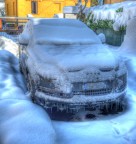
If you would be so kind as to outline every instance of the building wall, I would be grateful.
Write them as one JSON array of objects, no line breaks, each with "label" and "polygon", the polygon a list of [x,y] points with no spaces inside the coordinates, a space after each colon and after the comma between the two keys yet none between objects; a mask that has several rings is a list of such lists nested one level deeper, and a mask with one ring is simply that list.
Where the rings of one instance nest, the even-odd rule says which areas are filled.
[{"label": "building wall", "polygon": [[[66,6],[72,6],[76,4],[78,0],[5,0],[6,14],[8,16],[14,16],[25,17],[28,15],[26,14],[31,14],[35,17],[45,17],[47,18],[52,17],[55,15],[53,14],[62,13],[63,11],[63,7]],[[38,13],[36,14],[32,14],[31,7],[31,2],[33,1],[37,1],[38,3]],[[88,6],[90,6],[90,3],[88,3]],[[82,0],[83,2],[84,4],[84,0]]]},{"label": "building wall", "polygon": [[51,17],[56,13],[61,13],[63,9],[64,6],[67,5],[75,5],[75,1],[77,0],[5,0],[6,14],[8,16],[21,16],[19,17],[27,16],[27,14],[31,14],[31,1],[37,1],[38,3],[38,13],[36,14],[32,14],[36,17]]},{"label": "building wall", "polygon": [[[21,17],[25,17],[28,15],[26,14],[31,14],[31,0],[17,0],[17,3],[18,15],[15,15]],[[12,1],[14,0],[10,0]]]},{"label": "building wall", "polygon": [[6,15],[11,16],[16,16],[17,12],[16,4],[16,0],[5,0],[5,7]]}]

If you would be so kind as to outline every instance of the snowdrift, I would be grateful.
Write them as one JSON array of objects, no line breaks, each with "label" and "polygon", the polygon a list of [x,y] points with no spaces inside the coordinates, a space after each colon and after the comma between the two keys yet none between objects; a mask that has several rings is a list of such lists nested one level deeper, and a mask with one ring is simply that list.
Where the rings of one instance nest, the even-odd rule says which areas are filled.
[{"label": "snowdrift", "polygon": [[26,89],[23,77],[19,71],[18,66],[18,61],[16,57],[14,55],[9,52],[4,50],[0,50],[0,116],[0,143],[3,144],[46,144],[55,144],[56,142],[56,137],[55,132],[52,126],[52,123],[48,116],[43,109],[36,105],[32,103],[30,99],[25,93],[26,93]]}]

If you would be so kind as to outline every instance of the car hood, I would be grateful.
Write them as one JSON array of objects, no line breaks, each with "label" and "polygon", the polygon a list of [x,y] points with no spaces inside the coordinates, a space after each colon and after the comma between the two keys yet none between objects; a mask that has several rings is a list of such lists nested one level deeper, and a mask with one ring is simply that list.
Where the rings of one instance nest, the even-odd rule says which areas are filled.
[{"label": "car hood", "polygon": [[73,71],[85,69],[89,67],[104,68],[114,68],[118,66],[118,59],[105,45],[101,44],[93,44],[91,45],[72,45],[74,46],[68,45],[57,45],[39,46],[35,46],[32,51],[35,55],[41,61],[45,63],[56,64],[62,68],[68,71]]}]

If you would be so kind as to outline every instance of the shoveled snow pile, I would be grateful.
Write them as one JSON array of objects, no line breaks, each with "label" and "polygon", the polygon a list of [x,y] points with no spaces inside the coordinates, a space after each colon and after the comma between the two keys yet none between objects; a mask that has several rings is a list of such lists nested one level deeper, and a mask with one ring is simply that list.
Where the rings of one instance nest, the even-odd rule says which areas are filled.
[{"label": "shoveled snow pile", "polygon": [[55,132],[52,126],[52,123],[45,111],[37,105],[33,104],[29,97],[24,93],[26,93],[26,89],[23,77],[19,71],[18,64],[18,60],[14,55],[9,52],[4,50],[0,50],[0,144],[51,144],[55,144],[56,142],[56,137]]},{"label": "shoveled snow pile", "polygon": [[[114,30],[117,30],[118,31],[121,26],[126,26],[129,19],[131,19],[135,17],[136,15],[136,1],[123,1],[125,2],[111,4],[107,4],[100,6],[101,5],[92,7],[88,10],[87,15],[91,13],[90,18],[91,19],[93,15],[93,21],[96,22],[99,20],[113,20],[114,22],[113,26]],[[88,24],[89,26],[89,21]]]},{"label": "shoveled snow pile", "polygon": [[0,36],[0,50],[5,50],[9,51],[15,55],[16,56],[20,55],[19,54],[18,51],[19,49],[18,44],[13,41],[14,40],[8,39],[11,37],[7,38],[3,36]]},{"label": "shoveled snow pile", "polygon": [[127,27],[126,34],[124,38],[124,40],[120,48],[120,52],[123,53],[124,53],[132,57],[133,55],[135,58],[136,54],[136,18],[133,19],[129,21],[128,22]]}]

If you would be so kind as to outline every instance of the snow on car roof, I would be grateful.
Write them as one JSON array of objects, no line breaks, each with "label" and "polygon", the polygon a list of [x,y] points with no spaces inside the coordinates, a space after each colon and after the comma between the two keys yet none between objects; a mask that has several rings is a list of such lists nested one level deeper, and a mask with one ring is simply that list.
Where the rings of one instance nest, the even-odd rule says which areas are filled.
[{"label": "snow on car roof", "polygon": [[83,23],[81,21],[72,19],[31,19],[32,27],[32,37],[33,41],[31,42],[34,42],[38,44],[90,44],[101,43],[100,39],[97,36],[94,32]]}]

